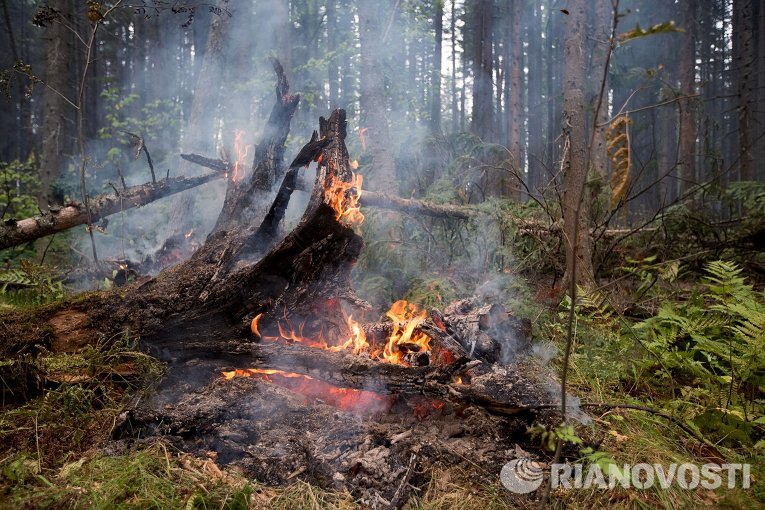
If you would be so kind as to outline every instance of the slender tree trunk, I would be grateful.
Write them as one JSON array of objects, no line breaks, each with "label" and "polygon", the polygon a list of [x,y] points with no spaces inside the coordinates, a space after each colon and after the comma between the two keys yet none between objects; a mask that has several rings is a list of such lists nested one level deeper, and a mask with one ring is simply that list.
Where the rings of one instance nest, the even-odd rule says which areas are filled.
[{"label": "slender tree trunk", "polygon": [[431,74],[431,94],[430,117],[430,129],[433,134],[441,134],[441,78],[442,56],[443,30],[444,0],[434,0],[433,5],[433,13],[434,35],[435,41],[434,45],[433,62]]},{"label": "slender tree trunk", "polygon": [[585,99],[584,95],[586,63],[585,51],[586,45],[585,23],[586,19],[585,0],[571,0],[568,5],[570,14],[567,18],[567,26],[564,50],[563,117],[563,142],[564,146],[563,201],[564,232],[566,251],[566,281],[570,282],[575,275],[576,284],[586,284],[593,280],[593,270],[591,252],[591,239],[589,234],[590,198],[586,192],[587,162]]},{"label": "slender tree trunk", "polygon": [[[544,139],[545,135],[544,128],[545,111],[543,107],[543,49],[538,46],[529,50],[528,99],[528,177],[528,186],[531,192],[537,192],[542,182],[542,169],[544,158]],[[534,6],[535,15],[529,30],[529,40],[536,41],[541,41],[541,12],[538,5]]]},{"label": "slender tree trunk", "polygon": [[[54,196],[53,186],[64,166],[65,162],[73,147],[74,119],[75,113],[72,106],[61,95],[73,100],[74,94],[71,85],[73,78],[71,65],[74,60],[74,51],[71,32],[60,22],[55,21],[46,30],[46,87],[43,93],[42,148],[40,166],[40,192],[38,196],[38,206],[43,211],[47,211],[49,204],[58,201]],[[70,4],[68,0],[52,0],[47,5],[56,10],[65,18],[71,18]],[[70,24],[72,19],[66,19],[65,23]]]},{"label": "slender tree trunk", "polygon": [[753,8],[754,0],[734,0],[733,5],[734,18],[733,37],[737,45],[734,55],[737,77],[738,95],[739,155],[740,181],[754,180],[754,158],[752,150],[755,132],[753,118],[755,114],[756,102],[756,61],[754,31]]},{"label": "slender tree trunk", "polygon": [[[340,69],[338,64],[340,56],[335,53],[338,49],[338,30],[336,0],[328,0],[326,8],[327,24],[327,40],[328,50],[332,55],[327,64],[328,76],[328,85],[329,89],[328,100],[330,110],[340,107],[339,103],[340,99]],[[349,15],[345,13],[342,15]]]},{"label": "slender tree trunk", "polygon": [[521,73],[523,64],[522,59],[522,17],[521,0],[511,0],[510,23],[511,28],[510,47],[510,73],[509,80],[510,84],[508,109],[509,113],[508,138],[508,147],[510,151],[513,172],[516,177],[512,177],[507,184],[507,196],[515,200],[520,201],[521,186],[518,179],[522,178],[523,172],[521,157],[521,126],[523,114],[521,104]]},{"label": "slender tree trunk", "polygon": [[[356,81],[354,77],[355,67],[355,61],[352,67],[352,50],[350,48],[346,48],[342,55],[341,68],[341,107],[345,109],[349,118],[354,118],[356,114]],[[353,41],[353,26],[351,21],[353,14],[353,7],[351,3],[345,0],[340,3],[340,16],[338,22],[338,31],[344,37],[344,41],[351,45],[350,41]]]},{"label": "slender tree trunk", "polygon": [[549,178],[556,174],[554,167],[557,161],[556,155],[555,128],[555,122],[557,110],[557,102],[555,80],[557,66],[556,57],[554,49],[554,42],[557,38],[556,17],[551,10],[552,3],[550,0],[547,5],[547,30],[545,54],[546,74],[547,118],[547,136],[545,165],[549,174]]},{"label": "slender tree trunk", "polygon": [[759,162],[759,173],[754,177],[761,180],[765,179],[765,142],[765,5],[761,2],[755,4],[755,14],[754,19],[755,37],[757,41],[756,60],[757,88],[757,105],[756,124],[759,129],[756,135],[755,148],[755,160]]},{"label": "slender tree trunk", "polygon": [[393,151],[386,114],[386,103],[381,55],[380,54],[382,34],[380,22],[381,16],[380,2],[373,0],[359,0],[358,6],[359,33],[361,57],[361,93],[360,100],[363,119],[360,125],[367,129],[366,136],[367,149],[372,159],[371,167],[374,171],[369,177],[370,189],[398,194],[398,186],[396,180]]},{"label": "slender tree trunk", "polygon": [[[695,109],[695,102],[691,100],[683,100],[681,104],[679,147],[680,181],[680,187],[681,193],[685,193],[696,181],[696,153],[697,123]],[[681,94],[688,95],[695,93],[696,71],[696,2],[689,2],[684,9],[684,20],[685,30],[684,39],[680,57],[680,78]]]},{"label": "slender tree trunk", "polygon": [[[612,14],[609,0],[595,0],[592,6],[592,21],[591,25],[593,39],[590,71],[591,87],[593,96],[591,102],[593,112],[597,105],[603,71],[608,55],[610,43]],[[591,156],[592,165],[598,184],[593,191],[597,195],[608,174],[608,158],[606,144],[606,134],[607,126],[603,125],[609,118],[608,105],[608,94],[606,93],[596,121],[598,125],[604,126],[595,129],[594,137],[593,152]],[[608,81],[604,85],[606,92],[608,89]]]},{"label": "slender tree trunk", "polygon": [[457,133],[459,130],[459,108],[457,88],[457,67],[456,58],[457,54],[456,13],[456,4],[455,0],[451,0],[450,25],[451,49],[451,91],[452,133]]},{"label": "slender tree trunk", "polygon": [[492,66],[493,62],[492,49],[493,2],[489,0],[476,0],[473,7],[472,20],[474,37],[472,61],[474,70],[473,75],[473,113],[471,127],[471,131],[485,141],[493,141],[493,119],[494,115],[493,100]]}]

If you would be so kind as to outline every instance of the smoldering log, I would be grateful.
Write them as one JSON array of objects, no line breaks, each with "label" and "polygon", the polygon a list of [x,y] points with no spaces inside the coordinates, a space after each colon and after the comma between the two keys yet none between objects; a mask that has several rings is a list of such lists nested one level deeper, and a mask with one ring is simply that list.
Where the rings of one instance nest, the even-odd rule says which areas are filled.
[{"label": "smoldering log", "polygon": [[[531,359],[525,358],[507,366],[487,365],[476,362],[457,363],[445,366],[408,367],[384,362],[361,355],[317,349],[297,344],[284,344],[275,342],[247,343],[234,339],[216,344],[215,362],[210,365],[213,377],[227,370],[252,368],[281,370],[305,375],[341,387],[367,390],[384,394],[421,395],[459,403],[476,405],[496,414],[511,415],[541,407],[555,405],[555,398],[546,389],[556,385],[550,374]],[[173,367],[187,363],[200,364],[210,357],[210,345],[204,342],[187,344],[169,361]],[[458,375],[470,380],[470,384],[458,383]]]},{"label": "smoldering log", "polygon": [[[118,192],[99,195],[89,201],[92,223],[116,213],[145,205],[160,199],[207,183],[224,176],[220,173],[213,173],[197,177],[177,177],[131,187]],[[52,207],[48,213],[20,220],[9,219],[0,224],[0,249],[5,249],[38,239],[70,228],[88,223],[88,216],[84,204],[74,201],[62,207]]]}]

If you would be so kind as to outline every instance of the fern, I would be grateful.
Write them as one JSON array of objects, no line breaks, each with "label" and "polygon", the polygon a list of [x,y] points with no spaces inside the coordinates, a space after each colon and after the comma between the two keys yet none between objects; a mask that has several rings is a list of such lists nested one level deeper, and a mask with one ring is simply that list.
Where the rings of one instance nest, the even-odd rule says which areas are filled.
[{"label": "fern", "polygon": [[742,269],[733,262],[713,261],[706,266],[706,274],[702,279],[706,292],[694,294],[688,301],[681,304],[664,302],[656,315],[635,325],[634,329],[642,338],[643,344],[661,361],[663,368],[662,377],[671,377],[674,381],[686,382],[681,391],[696,400],[694,416],[727,415],[734,412],[754,420],[765,413],[760,395],[765,381],[765,294],[756,292],[742,275]]}]

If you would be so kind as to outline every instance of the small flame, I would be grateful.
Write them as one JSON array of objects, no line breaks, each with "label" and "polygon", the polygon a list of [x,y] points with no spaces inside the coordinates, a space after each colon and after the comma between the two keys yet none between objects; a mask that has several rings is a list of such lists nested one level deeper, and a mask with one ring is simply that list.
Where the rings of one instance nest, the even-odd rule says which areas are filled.
[{"label": "small flame", "polygon": [[234,166],[232,177],[232,181],[236,182],[241,178],[240,171],[240,167],[245,164],[245,158],[247,158],[251,145],[243,145],[242,138],[244,131],[240,130],[235,130],[234,150],[236,154],[236,159]]},{"label": "small flame", "polygon": [[193,235],[194,231],[194,229],[192,229],[190,230],[184,234],[184,238],[188,239],[189,238]]},{"label": "small flame", "polygon": [[355,159],[350,161],[350,165],[353,170],[357,170],[359,168],[359,164],[358,160]]},{"label": "small flame", "polygon": [[350,182],[347,182],[334,178],[331,183],[326,193],[326,198],[329,204],[336,213],[336,219],[350,226],[360,224],[364,221],[364,216],[360,209],[359,201],[362,191],[363,175],[352,173],[352,178]]},{"label": "small flame", "polygon": [[272,369],[257,369],[251,368],[222,372],[223,378],[228,381],[236,377],[256,378],[288,389],[309,399],[318,400],[346,411],[361,413],[371,413],[387,411],[392,405],[392,397],[370,391],[339,387],[323,381],[301,374]]},{"label": "small flame", "polygon": [[261,337],[261,334],[258,328],[258,322],[262,316],[263,314],[262,312],[254,317],[251,323],[251,330],[253,334],[259,336],[257,337]]}]

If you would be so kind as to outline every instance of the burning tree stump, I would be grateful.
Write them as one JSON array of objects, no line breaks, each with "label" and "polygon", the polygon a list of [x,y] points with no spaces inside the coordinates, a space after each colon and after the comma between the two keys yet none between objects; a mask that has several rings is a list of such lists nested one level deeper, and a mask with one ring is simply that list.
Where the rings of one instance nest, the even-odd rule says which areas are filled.
[{"label": "burning tree stump", "polygon": [[[389,321],[361,325],[344,316],[343,304],[357,311],[370,307],[351,290],[350,271],[362,248],[362,240],[347,223],[358,211],[361,178],[353,174],[345,144],[346,122],[344,110],[333,111],[287,172],[282,163],[284,144],[299,97],[289,94],[289,85],[279,63],[273,63],[277,75],[276,100],[250,172],[239,169],[230,177],[219,220],[201,248],[187,261],[160,273],[158,277],[106,293],[96,293],[42,309],[34,322],[7,315],[1,323],[11,341],[0,346],[4,354],[34,350],[34,344],[58,351],[75,351],[86,344],[129,332],[171,367],[155,401],[126,415],[119,431],[164,434],[201,443],[229,459],[239,459],[261,439],[249,433],[250,419],[273,423],[274,430],[258,429],[262,437],[281,442],[277,418],[268,414],[274,399],[284,404],[283,412],[306,414],[306,405],[328,419],[327,400],[344,411],[349,398],[377,412],[397,405],[412,407],[415,421],[446,407],[445,438],[455,437],[448,430],[470,413],[467,408],[480,408],[474,425],[482,430],[499,430],[502,419],[555,405],[550,375],[530,360],[515,356],[529,345],[530,325],[512,319],[501,306],[462,301],[441,312],[426,313],[405,307]],[[317,460],[292,461],[295,471],[290,476],[276,476],[267,465],[252,472],[283,482],[307,470],[319,474],[320,482],[330,485],[358,479],[358,487],[375,487],[412,474],[411,440],[403,441],[406,430],[390,428],[408,449],[391,454],[377,448],[344,448],[334,432],[327,448],[306,447]],[[285,210],[300,166],[318,160],[315,184],[307,207],[296,228],[278,241],[275,229]],[[284,331],[280,320],[306,320],[311,334],[331,323],[356,335],[343,346],[318,349],[304,343],[303,332]],[[374,496],[402,502],[400,490],[384,490]],[[351,433],[361,425],[344,416],[336,419]],[[232,409],[226,392],[234,394],[240,409]],[[320,435],[321,424],[313,423],[307,432]],[[298,436],[304,430],[289,422]],[[270,191],[282,181],[278,193]],[[179,399],[187,404],[172,406]]]}]

